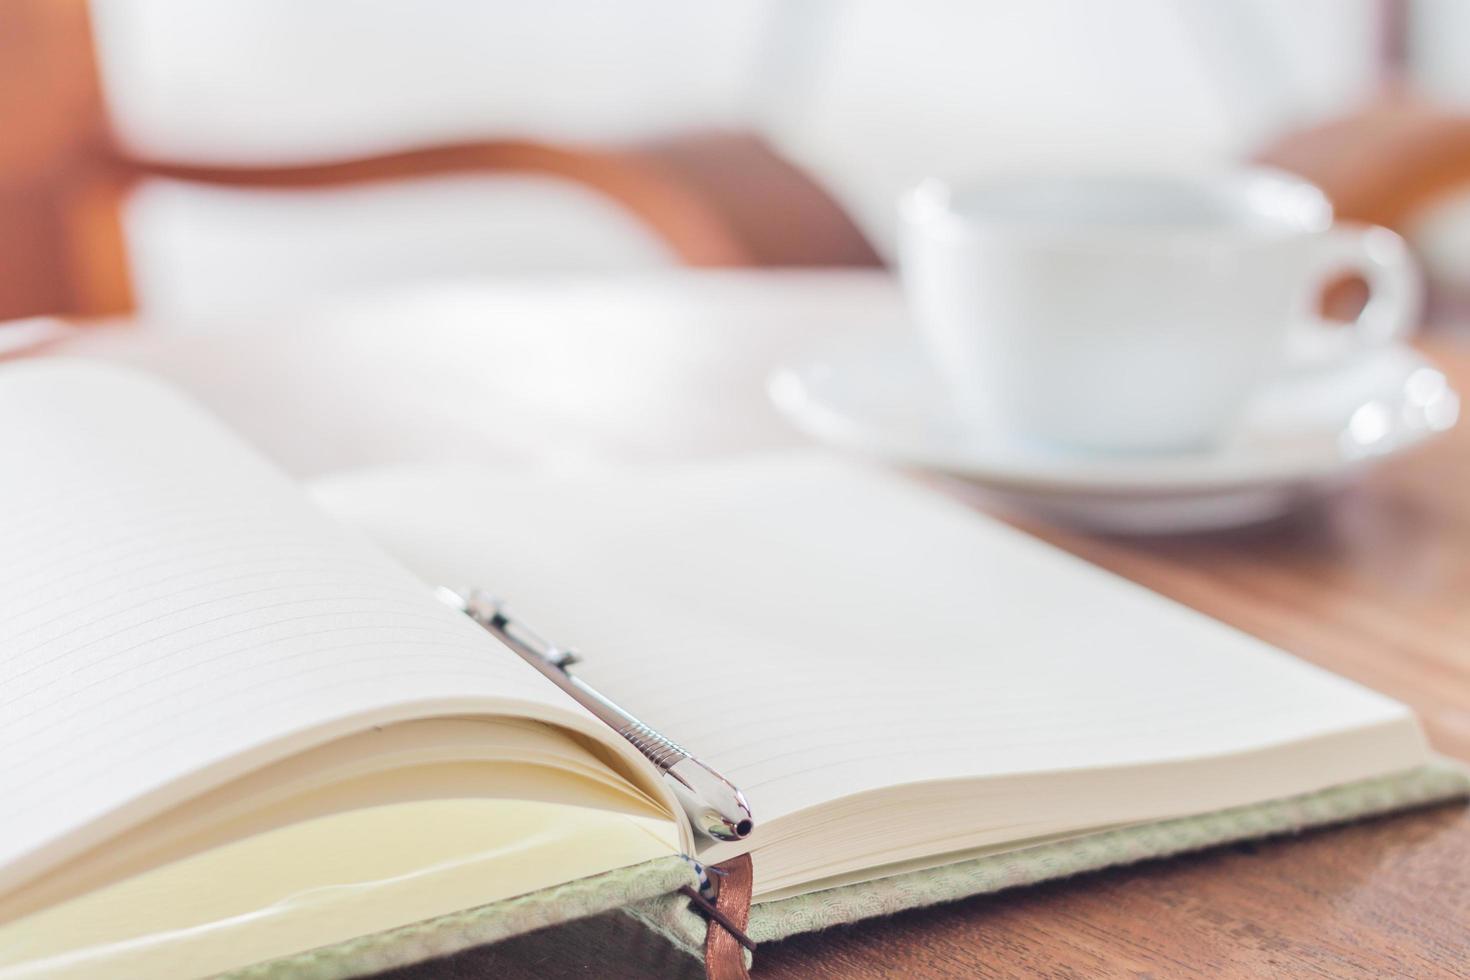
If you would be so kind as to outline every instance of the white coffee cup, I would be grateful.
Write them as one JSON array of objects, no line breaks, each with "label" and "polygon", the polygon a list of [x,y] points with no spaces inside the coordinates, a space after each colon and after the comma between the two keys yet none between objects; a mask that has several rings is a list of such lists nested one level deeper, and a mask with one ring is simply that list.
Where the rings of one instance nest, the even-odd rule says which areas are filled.
[{"label": "white coffee cup", "polygon": [[[975,425],[1066,448],[1111,452],[1161,452],[1204,448],[1224,435],[1255,391],[1289,366],[1300,371],[1302,360],[1341,358],[1354,348],[1398,342],[1412,332],[1423,306],[1420,274],[1402,238],[1381,227],[1334,224],[1331,204],[1316,186],[1291,175],[1262,168],[1199,176],[1020,176],[957,186],[927,180],[901,201],[900,261],[903,281],[925,346],[964,417]],[[1328,328],[1314,313],[1324,285],[1342,273],[1358,273],[1369,283],[1370,299],[1355,324]]]}]

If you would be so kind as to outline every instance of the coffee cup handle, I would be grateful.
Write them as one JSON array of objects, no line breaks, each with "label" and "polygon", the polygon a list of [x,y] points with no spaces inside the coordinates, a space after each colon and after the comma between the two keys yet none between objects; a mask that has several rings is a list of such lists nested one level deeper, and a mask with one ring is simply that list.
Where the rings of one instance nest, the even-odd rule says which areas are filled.
[{"label": "coffee cup handle", "polygon": [[[1303,319],[1307,325],[1298,347],[1341,351],[1343,347],[1381,346],[1402,341],[1413,334],[1419,323],[1424,303],[1424,286],[1419,266],[1405,240],[1385,227],[1362,224],[1338,224],[1328,231],[1307,300],[1311,312]],[[1323,289],[1334,277],[1358,274],[1368,283],[1369,298],[1355,321],[1347,325],[1326,320],[1314,311]]]}]

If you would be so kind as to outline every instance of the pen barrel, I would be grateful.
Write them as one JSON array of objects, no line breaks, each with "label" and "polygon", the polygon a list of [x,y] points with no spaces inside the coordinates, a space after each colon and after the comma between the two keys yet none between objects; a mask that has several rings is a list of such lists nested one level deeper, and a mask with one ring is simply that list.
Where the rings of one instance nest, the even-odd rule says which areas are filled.
[{"label": "pen barrel", "polygon": [[666,772],[674,765],[691,755],[679,745],[661,734],[638,721],[631,721],[619,730],[619,734],[628,740],[637,750],[662,771]]},{"label": "pen barrel", "polygon": [[439,596],[450,605],[459,608],[595,716],[619,734],[658,769],[688,815],[693,828],[717,840],[734,841],[748,837],[754,826],[748,802],[740,791],[724,777],[697,760],[686,749],[640,721],[565,669],[573,658],[567,651],[560,651],[505,613],[499,601],[489,594],[476,590],[463,594],[441,588]]}]

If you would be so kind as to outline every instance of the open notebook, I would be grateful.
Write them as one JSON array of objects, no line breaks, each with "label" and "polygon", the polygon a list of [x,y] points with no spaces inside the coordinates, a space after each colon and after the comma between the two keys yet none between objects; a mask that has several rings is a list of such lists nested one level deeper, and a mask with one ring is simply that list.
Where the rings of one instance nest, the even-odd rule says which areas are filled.
[{"label": "open notebook", "polygon": [[[673,892],[693,879],[685,854],[713,863],[749,850],[756,880],[750,931],[755,940],[1102,865],[1461,795],[1464,775],[1433,761],[1410,711],[1017,533],[896,475],[807,453],[572,477],[462,469],[345,474],[303,491],[183,397],[137,375],[76,361],[11,364],[0,379],[0,976],[192,976],[252,967],[329,977],[371,971],[617,906],[692,946],[702,923]],[[432,591],[435,584],[484,586],[545,635],[586,652],[582,675],[723,771],[748,796],[759,826],[747,841],[720,844],[695,835],[654,768],[618,736]]]}]

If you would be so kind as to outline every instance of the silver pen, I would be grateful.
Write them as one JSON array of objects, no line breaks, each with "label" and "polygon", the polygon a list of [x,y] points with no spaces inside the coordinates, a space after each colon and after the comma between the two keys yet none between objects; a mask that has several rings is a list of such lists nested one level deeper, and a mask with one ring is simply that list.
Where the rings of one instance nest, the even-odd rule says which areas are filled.
[{"label": "silver pen", "polygon": [[724,841],[742,840],[750,834],[754,825],[750,807],[743,794],[723,776],[569,672],[567,668],[578,659],[573,651],[563,650],[541,638],[522,623],[507,615],[502,601],[478,589],[464,594],[442,587],[437,591],[441,599],[469,616],[630,743],[657,768],[672,788],[695,828],[713,838]]}]

